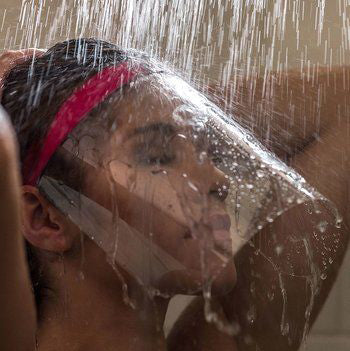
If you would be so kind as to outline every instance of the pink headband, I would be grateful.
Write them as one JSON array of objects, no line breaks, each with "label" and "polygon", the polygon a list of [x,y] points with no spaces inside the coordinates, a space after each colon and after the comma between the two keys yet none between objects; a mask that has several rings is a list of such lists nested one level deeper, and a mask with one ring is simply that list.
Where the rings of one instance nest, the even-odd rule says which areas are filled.
[{"label": "pink headband", "polygon": [[126,61],[116,66],[107,67],[100,72],[93,76],[73,93],[60,108],[54,119],[39,151],[36,144],[30,150],[23,164],[23,172],[24,176],[23,183],[29,185],[35,185],[50,159],[58,148],[76,126],[87,117],[88,113],[97,106],[112,93],[123,86],[131,82],[137,74],[145,72],[142,68],[130,70]]}]

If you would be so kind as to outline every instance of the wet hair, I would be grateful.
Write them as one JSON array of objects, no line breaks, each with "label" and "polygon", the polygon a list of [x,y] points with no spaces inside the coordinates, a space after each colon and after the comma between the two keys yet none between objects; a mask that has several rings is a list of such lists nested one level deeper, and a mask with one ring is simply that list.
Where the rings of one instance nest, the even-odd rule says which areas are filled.
[{"label": "wet hair", "polygon": [[[116,65],[128,59],[132,54],[110,43],[101,40],[91,39],[77,39],[56,44],[43,55],[16,66],[10,71],[6,78],[1,102],[10,116],[18,138],[21,165],[32,145],[40,145],[60,107],[76,88],[83,84],[86,80],[106,66]],[[70,184],[75,183],[78,187],[82,182],[82,173],[80,167],[75,167],[71,160],[63,157],[57,152],[49,162],[45,170],[45,174],[58,177]],[[26,241],[27,255],[31,278],[38,314],[40,316],[40,307],[49,285],[44,276],[40,262],[35,253],[35,249]],[[96,115],[98,109],[107,104],[102,103],[89,114]]]}]

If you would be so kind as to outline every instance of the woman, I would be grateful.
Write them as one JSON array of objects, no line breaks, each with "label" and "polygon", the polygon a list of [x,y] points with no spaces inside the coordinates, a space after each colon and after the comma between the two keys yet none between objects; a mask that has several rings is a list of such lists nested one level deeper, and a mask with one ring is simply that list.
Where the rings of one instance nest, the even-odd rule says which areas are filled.
[{"label": "woman", "polygon": [[[107,43],[90,40],[81,40],[58,44],[42,57],[15,67],[7,77],[2,103],[10,114],[18,135],[24,185],[22,191],[23,234],[26,238],[38,311],[37,341],[39,349],[116,349],[161,349],[165,347],[161,331],[168,297],[176,293],[214,292],[221,294],[231,289],[235,281],[235,271],[232,261],[227,258],[229,221],[224,203],[229,185],[221,167],[217,167],[218,143],[210,144],[214,131],[203,128],[206,116],[212,113],[210,109],[203,110],[198,100],[202,99],[179,80],[167,77],[164,67],[156,65],[135,53],[126,53]],[[20,322],[25,340],[19,347],[29,347],[35,324]],[[119,233],[117,238],[99,235],[104,224]],[[22,306],[33,312],[28,291],[28,283],[24,278],[23,282],[28,302]],[[20,250],[17,236],[15,245],[8,251],[13,259]],[[226,348],[234,347],[233,338],[223,338]],[[14,209],[4,211],[7,220],[18,212]],[[14,171],[8,156],[4,162],[7,169]],[[7,341],[15,328],[8,323]],[[25,276],[25,265],[22,261],[20,273]],[[101,212],[106,220],[92,217]],[[131,68],[124,65],[126,58],[132,62]],[[141,267],[138,262],[151,263],[149,267]],[[7,226],[14,226],[17,221],[14,217]],[[13,288],[8,284],[8,295],[12,295]],[[79,209],[78,215],[71,214],[75,207]],[[120,255],[130,249],[128,257]],[[110,82],[120,82],[111,88]],[[106,263],[105,253],[112,265]],[[116,73],[115,79],[108,78]]]},{"label": "woman", "polygon": [[[226,195],[227,181],[222,173],[203,154],[200,166],[197,160],[199,144],[189,142],[195,128],[192,124],[198,122],[191,114],[179,111],[185,106],[184,100],[176,96],[171,88],[164,88],[158,81],[168,79],[165,70],[137,53],[121,51],[111,44],[93,40],[80,40],[58,44],[42,56],[15,66],[7,76],[3,91],[2,104],[10,115],[19,140],[22,178],[22,232],[25,238],[38,315],[37,344],[39,349],[116,349],[164,349],[162,328],[168,297],[180,292],[196,293],[209,283],[215,292],[226,291],[233,286],[235,273],[233,263],[224,260],[225,250],[215,246],[216,240],[204,238],[210,233],[221,236],[228,235],[229,223],[223,201]],[[79,214],[76,219],[69,209],[70,219],[64,215],[65,209],[61,202],[54,203],[59,195],[49,198],[57,182],[64,185],[68,192],[79,192]],[[87,208],[82,200],[94,205],[93,215],[100,213],[108,217],[98,217],[93,223],[91,215],[84,217],[82,227],[79,219]],[[105,236],[93,227],[94,223],[106,225],[110,218],[111,222]],[[184,122],[175,123],[172,112],[176,109]],[[116,229],[118,237],[108,237],[112,229]],[[30,337],[27,333],[27,342],[19,345],[29,348]],[[28,321],[27,330],[33,331],[33,321]],[[85,221],[90,221],[89,228],[84,227]],[[87,237],[81,234],[85,228]]]}]

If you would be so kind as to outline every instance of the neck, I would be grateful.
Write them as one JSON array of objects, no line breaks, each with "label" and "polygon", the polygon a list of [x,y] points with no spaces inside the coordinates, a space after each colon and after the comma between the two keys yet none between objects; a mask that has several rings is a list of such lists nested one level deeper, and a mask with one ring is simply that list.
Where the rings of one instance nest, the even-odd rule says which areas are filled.
[{"label": "neck", "polygon": [[[90,349],[96,351],[128,350],[132,351],[145,350],[166,350],[165,342],[162,328],[168,303],[168,300],[157,298],[150,298],[143,288],[139,286],[136,282],[129,278],[123,283],[115,272],[108,272],[101,276],[101,267],[97,266],[82,268],[81,261],[77,264],[69,260],[62,259],[55,263],[55,276],[54,293],[46,299],[38,332],[39,351],[60,350],[65,350],[69,349],[89,351]],[[129,292],[124,291],[126,285]],[[105,267],[105,271],[112,268]]]}]

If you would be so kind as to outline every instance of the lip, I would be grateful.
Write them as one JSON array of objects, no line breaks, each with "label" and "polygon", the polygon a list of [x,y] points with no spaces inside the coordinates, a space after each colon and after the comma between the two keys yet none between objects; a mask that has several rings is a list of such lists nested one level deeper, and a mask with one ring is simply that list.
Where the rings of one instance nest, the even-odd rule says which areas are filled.
[{"label": "lip", "polygon": [[218,213],[220,214],[215,214],[209,217],[209,223],[212,228],[213,235],[215,244],[214,245],[217,250],[221,251],[221,253],[226,255],[231,253],[232,249],[232,240],[230,232],[231,222],[230,216],[226,214],[222,214]]},{"label": "lip", "polygon": [[[226,256],[232,254],[232,239],[230,231],[231,224],[231,220],[229,215],[220,213],[215,213],[210,216],[207,223],[211,228],[214,241],[214,249],[221,254]],[[193,235],[189,229],[184,234],[183,239],[194,239]]]},{"label": "lip", "polygon": [[232,257],[232,246],[226,245],[227,246],[221,245],[216,243],[213,250],[214,252],[219,254],[225,260],[226,260]]},{"label": "lip", "polygon": [[209,223],[211,226],[213,231],[229,231],[231,226],[231,220],[229,215],[225,214],[226,215],[218,214],[214,214],[216,215],[212,215],[209,219]]}]

